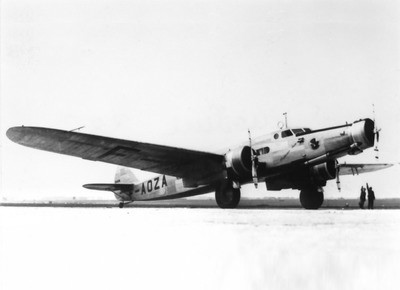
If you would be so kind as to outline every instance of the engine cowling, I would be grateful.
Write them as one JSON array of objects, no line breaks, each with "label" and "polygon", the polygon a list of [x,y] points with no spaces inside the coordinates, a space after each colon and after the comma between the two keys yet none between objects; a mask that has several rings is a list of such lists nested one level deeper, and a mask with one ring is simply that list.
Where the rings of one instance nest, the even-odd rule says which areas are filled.
[{"label": "engine cowling", "polygon": [[358,145],[360,149],[364,150],[374,145],[374,123],[375,122],[370,119],[366,119],[353,123],[350,129],[350,135],[354,143]]},{"label": "engine cowling", "polygon": [[[310,173],[312,178],[314,182],[321,183],[325,185],[327,180],[335,179],[337,174],[336,167],[336,160],[330,160],[326,162],[321,164],[316,165],[310,168]],[[321,184],[316,184],[319,185]]]},{"label": "engine cowling", "polygon": [[268,180],[266,184],[268,190],[279,190],[291,188],[296,189],[308,188],[311,186],[325,186],[327,181],[336,178],[336,160],[328,160],[330,161],[310,167],[308,170],[298,170],[294,172],[288,174],[288,175]]},{"label": "engine cowling", "polygon": [[226,165],[227,169],[230,174],[235,179],[239,179],[251,177],[252,164],[251,155],[251,151],[252,149],[248,146],[243,146],[230,151],[225,155]]}]

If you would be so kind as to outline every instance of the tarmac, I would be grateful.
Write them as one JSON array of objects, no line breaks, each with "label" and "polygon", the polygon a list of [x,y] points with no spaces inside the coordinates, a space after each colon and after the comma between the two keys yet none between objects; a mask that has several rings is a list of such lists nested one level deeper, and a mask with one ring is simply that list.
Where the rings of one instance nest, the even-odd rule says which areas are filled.
[{"label": "tarmac", "polygon": [[[23,201],[6,201],[0,202],[0,206],[27,207],[101,207],[118,207],[119,202],[115,199],[111,200],[41,200],[31,201],[27,200]],[[184,199],[180,199],[153,201],[140,201],[131,203],[124,206],[130,208],[135,208],[139,207],[144,208],[219,208],[214,199]],[[263,199],[242,199],[237,209],[303,209],[297,198],[265,198]],[[342,199],[326,199],[320,209],[359,209],[359,199]],[[400,209],[400,198],[393,198],[389,199],[376,199],[374,206],[375,209]],[[364,206],[367,208],[367,201]]]},{"label": "tarmac", "polygon": [[354,204],[342,208],[343,200],[335,202],[336,209],[325,207],[320,210],[303,210],[298,206],[291,208],[274,206],[288,201],[269,201],[260,208],[260,203],[253,207],[225,210],[204,204],[198,207],[181,204],[171,207],[167,205],[147,206],[135,204],[123,209],[116,208],[115,204],[87,204],[76,207],[59,203],[42,203],[37,206],[3,203],[0,209],[0,290],[27,289],[234,289],[400,289],[400,281],[397,277],[400,266],[400,211],[396,209],[376,210],[355,210]]}]

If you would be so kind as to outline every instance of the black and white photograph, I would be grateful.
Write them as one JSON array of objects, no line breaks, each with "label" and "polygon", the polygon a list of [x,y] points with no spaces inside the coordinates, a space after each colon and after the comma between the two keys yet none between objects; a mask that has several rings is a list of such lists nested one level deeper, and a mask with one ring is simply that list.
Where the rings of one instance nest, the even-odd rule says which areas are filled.
[{"label": "black and white photograph", "polygon": [[400,241],[400,2],[393,0],[230,0],[0,0],[0,290],[41,289],[358,289],[399,289]]}]

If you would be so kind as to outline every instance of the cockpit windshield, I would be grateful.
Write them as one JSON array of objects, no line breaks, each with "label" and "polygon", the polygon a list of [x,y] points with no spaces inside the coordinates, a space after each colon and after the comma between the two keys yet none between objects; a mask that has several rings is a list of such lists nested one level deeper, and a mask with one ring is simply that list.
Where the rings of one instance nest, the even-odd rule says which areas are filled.
[{"label": "cockpit windshield", "polygon": [[296,135],[304,132],[304,130],[302,129],[292,129],[293,133]]},{"label": "cockpit windshield", "polygon": [[290,136],[294,135],[293,134],[292,131],[288,129],[289,130],[282,131],[281,135],[283,139],[284,138]]},{"label": "cockpit windshield", "polygon": [[293,133],[294,132],[296,136],[303,135],[313,132],[312,131],[310,128],[302,128],[300,129],[293,129]]},{"label": "cockpit windshield", "polygon": [[288,137],[294,135],[296,136],[303,135],[307,134],[312,132],[311,129],[307,128],[299,128],[295,129],[288,129],[284,131],[281,132],[281,137],[283,138]]}]

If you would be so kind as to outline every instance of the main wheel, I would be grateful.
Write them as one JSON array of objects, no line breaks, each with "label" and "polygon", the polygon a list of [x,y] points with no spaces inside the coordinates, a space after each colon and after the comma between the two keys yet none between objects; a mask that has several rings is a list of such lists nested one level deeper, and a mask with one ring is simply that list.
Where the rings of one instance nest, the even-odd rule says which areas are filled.
[{"label": "main wheel", "polygon": [[322,188],[314,187],[308,187],[310,188],[305,188],[301,190],[300,195],[300,202],[304,209],[316,209],[320,208],[324,200],[324,196],[323,193]]},{"label": "main wheel", "polygon": [[217,189],[215,193],[215,198],[217,203],[220,208],[236,208],[240,201],[241,193],[240,194],[240,189],[236,189],[231,186],[228,181],[221,183],[221,184]]}]

